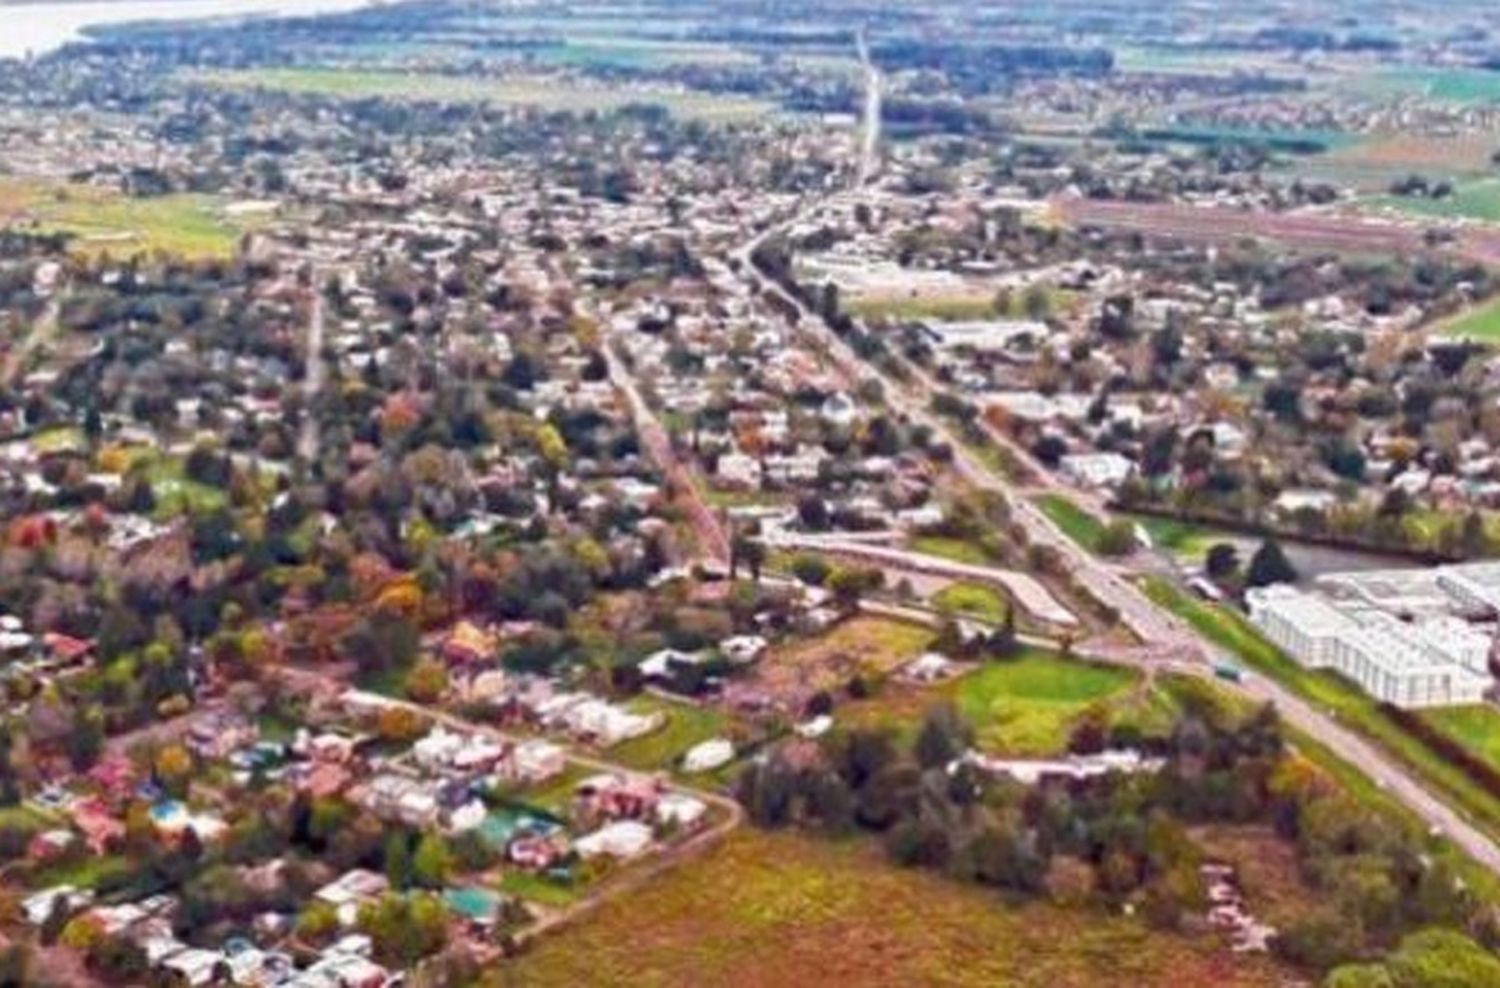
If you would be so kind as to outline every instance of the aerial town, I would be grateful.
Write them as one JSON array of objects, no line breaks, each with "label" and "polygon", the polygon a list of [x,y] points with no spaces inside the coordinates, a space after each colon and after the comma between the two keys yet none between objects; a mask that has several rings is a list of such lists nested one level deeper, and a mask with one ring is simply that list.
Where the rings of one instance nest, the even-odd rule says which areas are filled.
[{"label": "aerial town", "polygon": [[1500,8],[1473,0],[1005,4],[599,0],[124,0],[79,4],[16,0],[0,66],[0,988],[731,985],[1494,988],[1500,972]]}]

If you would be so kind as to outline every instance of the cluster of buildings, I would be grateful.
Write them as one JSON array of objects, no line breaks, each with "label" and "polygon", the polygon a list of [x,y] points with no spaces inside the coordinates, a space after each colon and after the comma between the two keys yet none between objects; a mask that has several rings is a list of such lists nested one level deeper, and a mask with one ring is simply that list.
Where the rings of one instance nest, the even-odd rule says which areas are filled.
[{"label": "cluster of buildings", "polygon": [[1247,592],[1250,619],[1271,642],[1306,666],[1336,670],[1382,702],[1409,709],[1485,702],[1494,687],[1492,663],[1500,601],[1500,567],[1492,563],[1446,565],[1427,570],[1365,572],[1322,576],[1317,589],[1307,590],[1279,584]]}]

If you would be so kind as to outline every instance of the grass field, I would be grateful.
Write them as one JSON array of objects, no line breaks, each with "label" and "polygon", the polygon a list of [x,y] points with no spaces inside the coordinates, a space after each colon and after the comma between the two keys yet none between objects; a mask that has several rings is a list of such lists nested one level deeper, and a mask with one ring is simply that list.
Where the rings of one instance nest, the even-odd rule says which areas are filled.
[{"label": "grass field", "polygon": [[1029,648],[1013,659],[985,664],[957,678],[927,688],[891,683],[873,698],[840,705],[838,719],[849,726],[891,731],[902,744],[913,741],[927,710],[941,703],[952,703],[974,729],[976,746],[987,753],[1022,757],[1055,755],[1064,751],[1073,728],[1086,713],[1099,712],[1110,723],[1132,722],[1145,731],[1166,731],[1184,699],[1163,684],[1149,693],[1134,688],[1140,681],[1138,674],[1129,669],[1097,665],[1064,658],[1052,652]]},{"label": "grass field", "polygon": [[1500,711],[1489,705],[1439,708],[1421,711],[1419,715],[1430,724],[1462,745],[1500,771]]},{"label": "grass field", "polygon": [[994,623],[1002,622],[1009,607],[1005,594],[990,586],[976,583],[958,582],[945,587],[932,597],[932,603],[940,609]]},{"label": "grass field", "polygon": [[704,741],[726,735],[728,728],[728,718],[721,710],[684,703],[676,703],[653,696],[642,696],[631,702],[630,709],[637,713],[661,712],[667,717],[663,727],[645,736],[627,741],[609,749],[609,758],[627,766],[644,770],[668,770],[691,748]]},{"label": "grass field", "polygon": [[1086,549],[1093,549],[1105,529],[1105,522],[1081,508],[1068,498],[1058,494],[1044,494],[1034,498],[1038,508],[1071,539]]},{"label": "grass field", "polygon": [[[861,295],[850,300],[847,305],[850,313],[862,319],[957,321],[1028,318],[1025,308],[1025,291],[1009,292],[1009,305],[996,306],[996,293],[977,286],[975,288],[944,293],[916,294],[873,293]],[[1077,303],[1077,294],[1050,287],[1047,291],[1048,310],[1053,313],[1061,312]]]},{"label": "grass field", "polygon": [[961,563],[979,566],[993,566],[1003,562],[989,553],[977,542],[947,536],[931,535],[922,535],[910,540],[909,547],[912,551]]},{"label": "grass field", "polygon": [[1020,755],[1047,755],[1064,750],[1071,730],[1081,716],[1093,706],[1117,698],[1136,684],[1139,677],[1130,670],[1084,663],[1030,649],[1018,659],[987,664],[956,682],[952,694],[956,706],[975,728],[977,746],[986,752]]},{"label": "grass field", "polygon": [[1125,515],[1132,521],[1137,523],[1146,531],[1156,548],[1166,551],[1183,560],[1196,563],[1201,563],[1210,547],[1231,537],[1231,533],[1190,522],[1144,515]]},{"label": "grass field", "polygon": [[718,123],[743,122],[761,117],[775,110],[774,104],[740,97],[703,92],[621,86],[610,87],[542,76],[507,78],[487,78],[390,71],[325,68],[229,70],[190,74],[189,79],[212,85],[236,88],[261,88],[345,98],[377,98],[450,102],[477,102],[532,107],[549,112],[609,112],[633,104],[661,105],[676,116]]},{"label": "grass field", "polygon": [[1482,341],[1500,341],[1500,295],[1496,295],[1459,314],[1452,319],[1441,324],[1440,328],[1445,334],[1460,337],[1467,337]]},{"label": "grass field", "polygon": [[1378,743],[1421,779],[1468,813],[1475,825],[1492,834],[1500,834],[1500,802],[1461,771],[1381,713],[1375,701],[1355,685],[1328,671],[1306,669],[1266,641],[1245,619],[1227,609],[1195,600],[1159,578],[1149,577],[1142,582],[1147,595],[1195,627],[1203,635],[1244,661],[1250,668],[1277,681],[1321,709],[1335,714],[1340,723]]},{"label": "grass field", "polygon": [[1416,95],[1436,101],[1459,104],[1476,104],[1500,101],[1500,74],[1476,68],[1415,68],[1407,66],[1397,70],[1380,71],[1351,77],[1342,84],[1346,88],[1366,97],[1386,98]]},{"label": "grass field", "polygon": [[250,215],[232,215],[225,211],[226,202],[210,196],[185,193],[137,199],[101,188],[35,179],[0,177],[0,221],[8,227],[74,235],[69,248],[80,255],[108,254],[119,257],[160,251],[190,258],[227,258],[234,253],[243,234],[257,227],[257,218]]},{"label": "grass field", "polygon": [[1412,215],[1437,219],[1470,219],[1491,222],[1500,222],[1500,177],[1457,182],[1452,195],[1439,199],[1386,195],[1376,196],[1364,201],[1369,205],[1388,208]]},{"label": "grass field", "polygon": [[610,901],[591,916],[505,964],[506,984],[537,986],[635,985],[668,988],[711,984],[736,988],[773,985],[986,986],[1069,988],[1114,984],[1144,988],[1209,984],[1229,988],[1278,984],[1288,974],[1265,959],[1235,959],[1212,937],[1193,938],[1151,932],[1139,921],[1092,911],[1060,909],[1041,904],[1007,908],[992,892],[958,884],[932,873],[890,867],[868,841],[828,842],[793,835],[741,830],[703,858],[673,870],[639,893]]}]

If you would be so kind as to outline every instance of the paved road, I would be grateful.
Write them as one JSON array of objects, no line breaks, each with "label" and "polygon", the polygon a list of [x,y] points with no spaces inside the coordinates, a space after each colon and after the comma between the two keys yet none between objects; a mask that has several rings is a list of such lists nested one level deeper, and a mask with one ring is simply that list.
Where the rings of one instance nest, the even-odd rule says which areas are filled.
[{"label": "paved road", "polygon": [[302,424],[297,444],[298,455],[306,463],[311,464],[318,459],[320,451],[320,424],[315,405],[322,389],[325,375],[323,352],[326,319],[324,294],[316,273],[312,279],[313,284],[309,290],[310,300],[304,384],[303,388],[304,402]]},{"label": "paved road", "polygon": [[874,564],[891,570],[933,575],[999,585],[1030,615],[1039,620],[1064,627],[1076,627],[1081,623],[1043,584],[1030,574],[1007,569],[963,563],[889,546],[882,546],[854,540],[805,535],[782,531],[768,531],[763,539],[770,546],[815,550],[833,556],[840,556]]},{"label": "paved road", "polygon": [[[976,487],[1005,494],[1015,520],[1023,526],[1033,544],[1053,546],[1080,587],[1119,613],[1121,621],[1145,646],[1132,661],[1143,666],[1206,673],[1210,663],[1227,660],[1227,655],[1175,616],[1157,606],[1115,569],[1082,550],[1025,497],[1016,496],[1014,491],[967,450],[945,421],[929,411],[932,383],[919,375],[915,389],[889,378],[861,360],[813,311],[787,296],[800,313],[797,330],[813,336],[856,379],[872,379],[881,382],[889,406],[926,427],[953,447],[955,471]],[[1378,749],[1273,681],[1253,675],[1232,686],[1256,701],[1275,703],[1284,720],[1337,753],[1417,814],[1433,830],[1441,833],[1482,865],[1500,874],[1500,847]],[[772,228],[736,252],[746,277],[755,270],[749,259],[753,250],[781,228]]]},{"label": "paved road", "polygon": [[727,566],[731,556],[730,543],[714,511],[703,499],[692,473],[677,457],[669,435],[657,416],[642,396],[632,374],[607,341],[603,348],[610,378],[615,387],[625,395],[635,427],[648,454],[671,484],[674,496],[688,511],[698,538],[700,551],[723,566]]}]

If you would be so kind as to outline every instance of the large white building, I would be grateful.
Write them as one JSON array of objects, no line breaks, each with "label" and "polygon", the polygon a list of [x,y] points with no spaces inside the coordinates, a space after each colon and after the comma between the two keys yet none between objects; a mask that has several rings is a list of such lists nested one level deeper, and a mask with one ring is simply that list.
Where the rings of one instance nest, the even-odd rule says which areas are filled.
[{"label": "large white building", "polygon": [[1269,640],[1307,667],[1334,669],[1379,700],[1404,708],[1414,708],[1481,703],[1492,681],[1485,666],[1490,640],[1486,634],[1455,618],[1439,617],[1413,625],[1383,611],[1348,608],[1289,586],[1277,585],[1248,592],[1251,620]]}]

